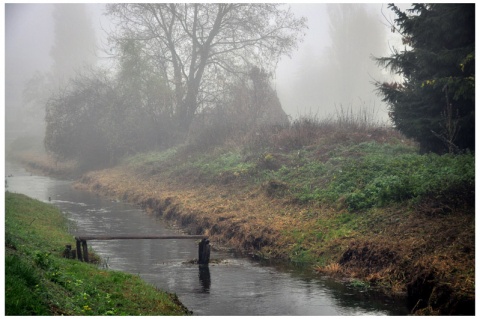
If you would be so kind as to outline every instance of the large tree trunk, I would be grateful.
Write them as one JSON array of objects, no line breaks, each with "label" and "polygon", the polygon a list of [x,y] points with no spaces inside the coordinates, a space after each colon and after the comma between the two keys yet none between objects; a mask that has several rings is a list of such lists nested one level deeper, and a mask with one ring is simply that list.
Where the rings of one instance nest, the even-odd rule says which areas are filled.
[{"label": "large tree trunk", "polygon": [[184,100],[179,102],[177,109],[176,116],[176,123],[178,131],[185,133],[188,133],[190,126],[193,120],[196,108],[196,94],[192,92],[188,92]]}]

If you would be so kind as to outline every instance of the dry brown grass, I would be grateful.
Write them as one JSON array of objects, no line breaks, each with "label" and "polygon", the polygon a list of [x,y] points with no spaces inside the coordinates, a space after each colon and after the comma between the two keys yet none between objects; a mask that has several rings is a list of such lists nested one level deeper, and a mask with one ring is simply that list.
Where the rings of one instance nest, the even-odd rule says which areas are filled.
[{"label": "dry brown grass", "polygon": [[366,231],[349,244],[340,261],[345,272],[351,276],[364,279],[374,284],[387,285],[390,292],[407,294],[412,303],[411,307],[417,306],[418,315],[429,309],[431,314],[470,313],[473,308],[475,292],[475,263],[474,214],[468,211],[457,211],[453,214],[441,214],[429,215],[422,211],[405,210],[400,208],[382,211],[383,221],[373,225]]},{"label": "dry brown grass", "polygon": [[338,262],[334,262],[324,266],[319,266],[315,267],[315,270],[316,272],[332,276],[336,276],[343,273],[342,271],[342,267]]},{"label": "dry brown grass", "polygon": [[367,141],[374,141],[378,143],[391,143],[397,141],[401,141],[406,144],[415,144],[398,131],[389,126],[372,124],[355,120],[348,121],[345,119],[334,119],[320,120],[309,118],[300,118],[292,123],[290,126],[268,126],[260,127],[242,137],[241,144],[252,150],[270,149],[278,151],[287,152],[304,148],[314,145],[316,146],[323,145],[330,150],[334,148],[339,144],[346,143],[356,144]]}]

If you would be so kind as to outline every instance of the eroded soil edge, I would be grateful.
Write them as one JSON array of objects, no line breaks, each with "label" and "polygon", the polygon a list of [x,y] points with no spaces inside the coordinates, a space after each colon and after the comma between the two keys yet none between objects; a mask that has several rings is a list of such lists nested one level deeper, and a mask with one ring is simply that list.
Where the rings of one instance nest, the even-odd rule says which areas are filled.
[{"label": "eroded soil edge", "polygon": [[[161,216],[175,223],[189,233],[208,235],[215,246],[232,248],[240,252],[267,258],[312,264],[316,270],[334,276],[356,278],[390,293],[407,295],[413,314],[474,314],[475,294],[474,282],[475,222],[471,209],[457,209],[453,212],[446,208],[448,204],[432,199],[407,207],[395,206],[380,210],[373,209],[359,218],[331,208],[312,205],[301,205],[272,195],[272,185],[263,185],[254,190],[225,182],[217,184],[197,184],[193,182],[162,180],[140,174],[123,167],[87,173],[76,183],[76,187],[137,204],[153,214]],[[346,227],[338,229],[338,220],[345,220]]]}]

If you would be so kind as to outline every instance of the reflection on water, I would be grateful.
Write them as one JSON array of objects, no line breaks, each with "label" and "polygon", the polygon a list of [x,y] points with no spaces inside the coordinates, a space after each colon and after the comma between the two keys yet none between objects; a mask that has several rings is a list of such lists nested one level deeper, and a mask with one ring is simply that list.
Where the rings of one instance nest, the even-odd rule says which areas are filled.
[{"label": "reflection on water", "polygon": [[[103,259],[110,269],[120,270],[139,275],[145,280],[163,290],[176,293],[184,304],[197,315],[405,315],[409,312],[404,301],[390,299],[367,292],[362,292],[337,281],[312,276],[311,272],[275,265],[265,265],[243,258],[238,258],[232,253],[212,251],[211,258],[223,261],[205,267],[185,262],[198,257],[198,242],[194,240],[111,240],[87,242]],[[73,189],[70,182],[37,176],[32,176],[24,170],[7,162],[6,171],[8,186],[7,190],[22,193],[45,202],[49,201],[59,207],[73,224],[69,230],[73,235],[107,235],[144,234],[173,235],[179,232],[168,227],[162,220],[151,216],[135,206],[97,196],[94,194]]]},{"label": "reflection on water", "polygon": [[202,293],[209,293],[211,284],[211,280],[209,266],[207,265],[199,265],[199,278],[202,289],[201,290]]}]

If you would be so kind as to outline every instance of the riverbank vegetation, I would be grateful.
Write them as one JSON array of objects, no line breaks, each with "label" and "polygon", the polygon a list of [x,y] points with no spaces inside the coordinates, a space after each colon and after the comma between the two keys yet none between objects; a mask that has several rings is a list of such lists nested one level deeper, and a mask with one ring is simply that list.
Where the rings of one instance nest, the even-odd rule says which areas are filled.
[{"label": "riverbank vegetation", "polygon": [[[140,204],[148,210],[181,225],[193,234],[206,234],[217,247],[228,247],[265,259],[287,260],[296,264],[310,265],[320,273],[359,279],[372,287],[407,295],[416,311],[424,314],[471,313],[474,302],[474,182],[475,162],[473,154],[420,154],[416,144],[393,129],[352,120],[348,122],[339,118],[333,121],[300,120],[289,126],[264,128],[250,134],[240,134],[224,127],[209,129],[205,135],[199,134],[189,143],[163,151],[139,154],[125,159],[121,164],[113,168],[85,174],[76,186]],[[211,135],[217,138],[217,144],[206,144]]]},{"label": "riverbank vegetation", "polygon": [[52,206],[29,198],[23,195],[5,192],[5,315],[184,315],[190,312],[180,303],[175,295],[162,292],[145,282],[137,276],[99,268],[97,265],[89,264],[62,257],[65,245],[74,241],[72,235],[68,233],[68,225],[60,211]]}]

